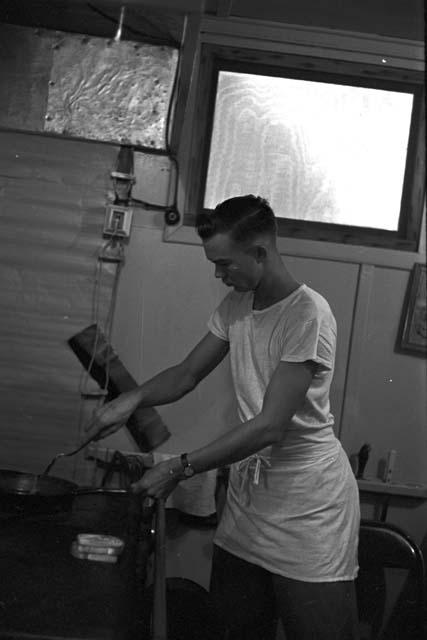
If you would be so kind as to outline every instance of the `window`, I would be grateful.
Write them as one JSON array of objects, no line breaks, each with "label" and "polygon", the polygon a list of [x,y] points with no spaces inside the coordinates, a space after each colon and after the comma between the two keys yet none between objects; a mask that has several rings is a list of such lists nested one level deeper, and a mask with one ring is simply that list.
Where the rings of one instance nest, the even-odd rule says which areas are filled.
[{"label": "window", "polygon": [[197,148],[192,153],[201,160],[195,164],[190,194],[191,210],[212,209],[219,202],[232,196],[253,193],[267,198],[279,219],[279,231],[286,236],[412,250],[417,248],[422,212],[424,163],[423,132],[423,78],[417,72],[337,61],[262,52],[230,50],[220,46],[205,45],[202,55],[195,141]]}]

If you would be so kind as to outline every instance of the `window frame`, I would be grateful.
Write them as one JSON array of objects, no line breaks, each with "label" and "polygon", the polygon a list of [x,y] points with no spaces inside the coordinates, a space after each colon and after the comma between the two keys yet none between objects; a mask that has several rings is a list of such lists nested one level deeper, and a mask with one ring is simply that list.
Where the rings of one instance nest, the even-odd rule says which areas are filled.
[{"label": "window frame", "polygon": [[194,226],[195,212],[206,210],[203,205],[212,132],[217,83],[219,71],[230,71],[315,80],[323,80],[341,84],[414,92],[414,101],[402,193],[398,230],[394,231],[330,223],[278,218],[279,235],[292,238],[411,251],[417,251],[421,229],[425,191],[425,139],[424,74],[418,70],[387,67],[373,64],[287,53],[238,48],[220,44],[204,43],[201,49],[199,72],[195,102],[191,148],[191,157],[184,223]]}]

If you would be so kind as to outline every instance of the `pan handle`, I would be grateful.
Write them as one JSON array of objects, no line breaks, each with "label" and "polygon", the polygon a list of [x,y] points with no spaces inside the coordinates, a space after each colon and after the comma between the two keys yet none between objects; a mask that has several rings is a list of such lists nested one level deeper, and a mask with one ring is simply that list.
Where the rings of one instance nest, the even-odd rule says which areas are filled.
[{"label": "pan handle", "polygon": [[97,438],[98,434],[95,434],[85,439],[78,447],[71,451],[67,453],[60,453],[54,456],[48,464],[44,470],[41,475],[48,475],[50,470],[57,461],[59,459],[63,457],[67,457],[75,455],[88,446],[91,442]]},{"label": "pan handle", "polygon": [[167,613],[166,590],[166,571],[165,567],[166,563],[165,552],[166,539],[165,522],[165,499],[157,499],[156,504],[155,527],[155,563],[154,586],[154,593],[152,619],[152,640],[167,640]]},{"label": "pan handle", "polygon": [[131,493],[128,489],[118,488],[105,488],[101,487],[93,488],[89,488],[82,487],[74,490],[73,494],[77,496],[80,495],[101,494],[108,495],[123,494],[127,494],[131,495]]}]

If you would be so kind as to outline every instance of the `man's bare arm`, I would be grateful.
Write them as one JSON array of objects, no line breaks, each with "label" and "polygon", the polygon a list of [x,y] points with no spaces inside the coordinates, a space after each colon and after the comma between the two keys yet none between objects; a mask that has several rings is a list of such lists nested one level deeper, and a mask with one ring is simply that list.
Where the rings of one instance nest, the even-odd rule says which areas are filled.
[{"label": "man's bare arm", "polygon": [[229,351],[229,343],[218,338],[211,333],[207,333],[182,362],[163,371],[141,385],[130,391],[124,393],[102,407],[96,412],[93,420],[86,431],[95,435],[95,439],[103,438],[113,433],[126,423],[128,419],[138,406],[149,407],[171,403],[178,400],[188,393],[222,361]]}]

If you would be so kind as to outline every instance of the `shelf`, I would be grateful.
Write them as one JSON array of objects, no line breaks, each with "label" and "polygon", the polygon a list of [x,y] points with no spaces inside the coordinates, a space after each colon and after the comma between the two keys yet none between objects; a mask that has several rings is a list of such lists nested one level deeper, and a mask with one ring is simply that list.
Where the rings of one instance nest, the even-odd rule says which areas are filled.
[{"label": "shelf", "polygon": [[365,478],[357,480],[360,492],[365,492],[400,496],[404,496],[422,499],[427,499],[427,485],[414,483],[394,482],[386,482],[382,481],[377,478]]}]

